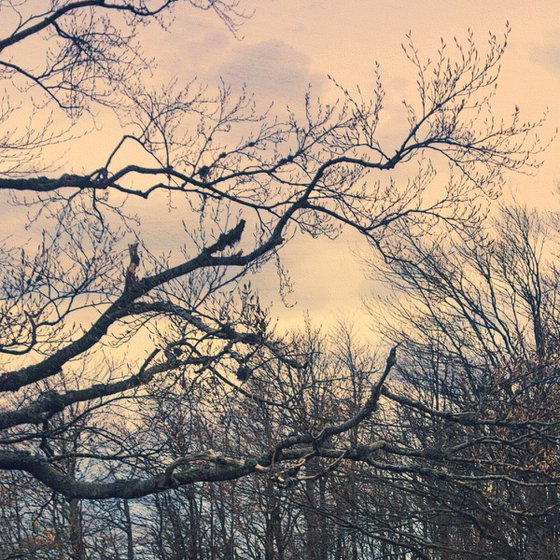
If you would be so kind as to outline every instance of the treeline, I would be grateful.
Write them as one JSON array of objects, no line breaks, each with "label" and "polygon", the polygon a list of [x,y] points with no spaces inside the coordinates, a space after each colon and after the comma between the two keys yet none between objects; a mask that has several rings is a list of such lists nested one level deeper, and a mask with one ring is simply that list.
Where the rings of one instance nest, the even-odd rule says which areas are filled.
[{"label": "treeline", "polygon": [[[275,456],[258,473],[231,481],[196,483],[139,499],[69,500],[21,472],[3,472],[1,482],[0,558],[206,560],[214,559],[309,560],[395,559],[402,560],[516,560],[560,558],[559,477],[559,284],[557,270],[557,217],[514,207],[503,209],[495,220],[456,235],[422,241],[400,229],[401,257],[375,271],[394,288],[392,296],[371,303],[372,319],[385,338],[376,350],[360,343],[350,327],[342,325],[328,336],[308,328],[292,335],[289,344],[308,360],[303,364],[269,361],[247,375],[239,392],[213,375],[154,381],[136,400],[134,418],[116,402],[92,422],[96,412],[75,406],[59,421],[64,428],[58,435],[53,425],[44,452],[57,457],[61,469],[78,477],[148,476],[179,456],[192,467],[208,462],[208,449],[216,450],[215,464],[257,454],[296,434],[312,434],[311,444],[295,446],[304,451],[292,460],[275,463]],[[398,344],[396,366],[390,370],[376,409],[352,428],[324,439],[321,432],[360,413],[384,369],[385,349]],[[112,443],[117,471],[100,472],[91,441],[104,434],[105,423],[126,427],[127,439]],[[264,321],[258,299],[247,297],[245,304]]]}]

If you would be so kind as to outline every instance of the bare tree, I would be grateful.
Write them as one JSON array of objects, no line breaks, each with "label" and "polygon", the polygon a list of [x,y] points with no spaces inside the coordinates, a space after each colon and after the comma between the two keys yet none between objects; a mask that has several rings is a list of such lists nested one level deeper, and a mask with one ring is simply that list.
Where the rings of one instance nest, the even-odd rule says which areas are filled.
[{"label": "bare tree", "polygon": [[[417,448],[414,459],[407,459],[398,467],[385,466],[397,473],[410,473],[412,480],[401,482],[400,491],[410,492],[407,509],[411,525],[421,529],[422,539],[414,538],[425,546],[436,545],[430,558],[559,558],[557,512],[559,416],[557,412],[558,390],[558,286],[556,270],[557,218],[515,206],[502,208],[497,217],[467,237],[447,235],[430,244],[419,240],[403,227],[401,248],[407,247],[386,278],[401,296],[393,301],[388,337],[402,342],[399,376],[408,396],[394,388],[384,388],[384,395],[394,403],[398,429],[391,433],[401,441],[403,456],[412,453],[404,448]],[[402,505],[397,504],[392,515],[403,520]]]},{"label": "bare tree", "polygon": [[[16,15],[14,26],[0,42],[2,78],[14,79],[5,102],[0,191],[36,210],[35,218],[43,233],[37,248],[1,246],[0,352],[3,356],[0,467],[4,471],[24,471],[69,499],[132,499],[198,482],[228,481],[258,473],[283,481],[308,468],[310,478],[320,477],[314,466],[348,461],[379,465],[371,456],[381,450],[413,457],[428,452],[392,447],[382,441],[360,445],[354,431],[377,411],[385,382],[396,361],[395,350],[371,373],[361,404],[350,409],[346,417],[316,417],[288,435],[277,434],[246,448],[207,427],[206,438],[174,449],[160,445],[153,428],[156,416],[183,410],[183,420],[203,426],[217,422],[239,394],[256,406],[294,408],[304,392],[259,396],[248,381],[267,383],[269,370],[288,368],[306,377],[311,357],[296,340],[278,335],[244,276],[275,259],[281,271],[280,253],[297,233],[334,237],[343,227],[355,229],[388,258],[394,254],[394,229],[403,222],[416,239],[440,219],[465,232],[478,222],[477,196],[494,196],[504,172],[534,166],[541,147],[534,132],[540,123],[524,123],[516,109],[509,121],[491,118],[491,101],[507,39],[491,35],[483,54],[470,37],[450,50],[444,43],[433,62],[423,62],[411,42],[404,47],[418,80],[418,98],[407,103],[408,132],[394,146],[382,146],[378,134],[385,93],[378,79],[371,99],[337,85],[340,101],[326,105],[305,96],[303,111],[278,117],[258,113],[252,96],[221,84],[214,95],[192,83],[151,92],[127,78],[131,62],[143,59],[128,37],[136,24],[164,16],[173,2],[52,2],[46,10],[27,15],[10,2],[0,6]],[[18,133],[8,127],[11,101],[26,87],[37,88],[47,105],[75,116],[101,102],[128,123],[126,132],[90,173],[76,172],[73,165],[60,176],[45,176],[40,153],[65,137],[48,118],[41,133],[30,124]],[[131,227],[129,200],[148,200],[162,192],[185,207],[185,248],[168,256],[151,255],[149,239],[129,245],[127,258],[122,257],[123,228]],[[17,62],[18,48],[33,38],[45,47],[46,67],[39,72]],[[235,4],[215,1],[190,4],[216,11],[231,27],[242,15]],[[437,166],[450,166],[442,196],[428,192]],[[410,170],[416,162],[416,171],[402,181],[391,175],[394,169]],[[23,156],[34,164],[21,167]],[[36,105],[35,118],[45,110]]]}]

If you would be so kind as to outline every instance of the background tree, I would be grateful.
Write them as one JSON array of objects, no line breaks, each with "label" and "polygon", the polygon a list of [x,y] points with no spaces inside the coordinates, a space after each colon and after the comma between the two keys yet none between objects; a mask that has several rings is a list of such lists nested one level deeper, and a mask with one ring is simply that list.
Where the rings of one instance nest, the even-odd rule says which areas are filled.
[{"label": "background tree", "polygon": [[[388,338],[403,341],[399,373],[414,404],[395,396],[395,401],[406,406],[396,408],[403,443],[424,446],[424,456],[438,459],[446,472],[417,464],[409,469],[417,475],[414,485],[419,506],[415,512],[426,536],[456,551],[457,558],[479,555],[494,558],[557,558],[557,496],[558,470],[557,361],[558,319],[556,265],[557,217],[514,206],[503,208],[495,218],[467,237],[443,237],[428,245],[402,230],[401,247],[407,247],[400,261],[394,261],[386,280],[405,297],[393,303]],[[444,551],[440,558],[450,558],[451,551]]]}]

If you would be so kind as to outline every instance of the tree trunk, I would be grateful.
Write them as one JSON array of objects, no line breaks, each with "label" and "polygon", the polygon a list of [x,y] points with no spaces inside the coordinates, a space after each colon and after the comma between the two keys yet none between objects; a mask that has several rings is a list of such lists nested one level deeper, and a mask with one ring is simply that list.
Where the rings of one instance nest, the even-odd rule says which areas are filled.
[{"label": "tree trunk", "polygon": [[71,554],[72,560],[85,560],[85,547],[84,543],[82,521],[80,509],[80,504],[78,499],[71,499],[69,502],[69,537],[71,549]]},{"label": "tree trunk", "polygon": [[127,539],[127,560],[134,560],[133,532],[132,528],[132,524],[129,505],[128,500],[123,500],[123,506],[125,518],[125,528]]}]

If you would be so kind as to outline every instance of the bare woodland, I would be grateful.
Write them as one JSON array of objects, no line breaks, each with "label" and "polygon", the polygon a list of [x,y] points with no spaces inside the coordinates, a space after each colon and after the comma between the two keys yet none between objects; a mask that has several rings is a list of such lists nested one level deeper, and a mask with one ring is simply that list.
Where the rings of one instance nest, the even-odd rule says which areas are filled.
[{"label": "bare woodland", "polygon": [[[173,33],[172,11],[210,10],[234,35],[251,14],[231,0],[75,0],[32,2],[0,1],[3,34],[0,40],[0,186],[3,212],[25,210],[32,237],[22,245],[2,226],[0,254],[0,559],[317,560],[559,559],[559,387],[560,288],[555,254],[559,225],[556,216],[498,202],[507,173],[537,169],[549,139],[541,131],[542,122],[528,122],[517,108],[505,117],[492,107],[509,30],[482,40],[469,34],[426,57],[405,37],[404,52],[417,85],[416,97],[405,100],[406,133],[394,144],[384,145],[377,134],[386,99],[381,75],[368,93],[333,82],[339,100],[323,102],[302,91],[302,107],[282,113],[260,112],[250,93],[222,83],[203,86],[194,81],[159,84],[141,78],[152,63],[134,38],[137,29],[163,24]],[[327,334],[302,321],[301,329],[285,334],[274,323],[250,280],[263,267],[276,266],[280,295],[290,287],[282,259],[298,236],[335,238],[348,229],[359,233],[370,245],[370,274],[387,285],[392,295],[369,305],[382,345],[364,345],[348,325]],[[124,133],[114,144],[99,147],[96,167],[81,173],[81,161],[50,162],[59,147],[75,141],[74,128],[94,114],[120,122]],[[185,210],[184,228],[174,234],[182,243],[163,255],[143,237],[142,220],[158,196]],[[26,54],[31,43],[43,58],[32,62]]]}]

